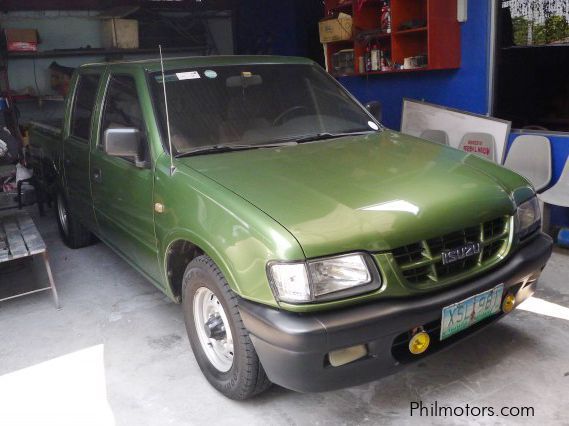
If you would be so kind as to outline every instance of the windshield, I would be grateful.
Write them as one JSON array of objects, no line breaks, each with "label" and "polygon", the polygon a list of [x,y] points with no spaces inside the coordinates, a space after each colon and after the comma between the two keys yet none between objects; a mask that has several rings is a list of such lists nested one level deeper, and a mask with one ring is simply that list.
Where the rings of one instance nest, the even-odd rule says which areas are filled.
[{"label": "windshield", "polygon": [[[168,71],[165,76],[172,143],[176,154],[192,151],[200,147],[219,145],[227,146],[238,145],[254,145],[312,136],[324,133],[331,134],[370,131],[376,131],[380,128],[367,113],[330,77],[319,67],[311,65],[238,65]],[[150,76],[154,101],[157,106],[163,132],[166,136],[164,98],[161,73],[155,73]]]}]

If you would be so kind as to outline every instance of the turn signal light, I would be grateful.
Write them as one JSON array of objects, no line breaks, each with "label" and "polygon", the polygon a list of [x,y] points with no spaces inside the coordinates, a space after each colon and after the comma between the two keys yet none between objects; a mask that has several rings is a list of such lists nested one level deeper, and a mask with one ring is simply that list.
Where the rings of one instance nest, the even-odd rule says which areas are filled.
[{"label": "turn signal light", "polygon": [[428,348],[430,344],[430,336],[426,332],[422,331],[412,336],[409,342],[409,350],[412,354],[417,355],[424,353]]},{"label": "turn signal light", "polygon": [[509,313],[514,309],[516,300],[515,295],[511,293],[510,293],[505,296],[505,297],[502,304],[502,311],[505,313]]}]

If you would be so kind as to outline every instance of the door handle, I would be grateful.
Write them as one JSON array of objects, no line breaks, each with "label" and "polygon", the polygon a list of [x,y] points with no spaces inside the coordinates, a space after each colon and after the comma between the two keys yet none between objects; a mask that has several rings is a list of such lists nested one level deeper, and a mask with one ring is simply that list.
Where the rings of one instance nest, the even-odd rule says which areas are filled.
[{"label": "door handle", "polygon": [[98,183],[102,183],[103,180],[102,175],[102,171],[99,169],[94,169],[92,173],[92,177],[94,182]]}]

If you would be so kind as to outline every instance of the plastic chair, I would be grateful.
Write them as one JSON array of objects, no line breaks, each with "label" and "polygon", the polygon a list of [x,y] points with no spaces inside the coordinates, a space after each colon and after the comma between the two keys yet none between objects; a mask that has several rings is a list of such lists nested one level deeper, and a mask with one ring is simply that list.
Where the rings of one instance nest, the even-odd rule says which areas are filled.
[{"label": "plastic chair", "polygon": [[437,143],[449,146],[449,138],[447,132],[442,130],[432,129],[426,129],[421,133],[420,137],[427,140]]},{"label": "plastic chair", "polygon": [[459,145],[459,149],[469,153],[471,153],[490,160],[496,163],[496,143],[493,135],[486,133],[474,133],[466,133],[463,137]]},{"label": "plastic chair", "polygon": [[537,195],[542,204],[542,210],[543,214],[542,223],[542,228],[545,232],[549,232],[550,214],[550,205],[565,207],[569,207],[569,161],[566,160],[562,173],[559,179],[551,188],[540,194]]},{"label": "plastic chair", "polygon": [[569,207],[569,161],[566,161],[561,175],[557,182],[552,187],[541,194],[538,195],[539,199],[545,203],[553,205],[565,207]]},{"label": "plastic chair", "polygon": [[532,184],[537,192],[541,191],[549,185],[552,176],[551,153],[551,148],[549,139],[543,136],[529,135],[520,135],[513,142],[508,153],[504,166],[514,171],[527,178]]}]

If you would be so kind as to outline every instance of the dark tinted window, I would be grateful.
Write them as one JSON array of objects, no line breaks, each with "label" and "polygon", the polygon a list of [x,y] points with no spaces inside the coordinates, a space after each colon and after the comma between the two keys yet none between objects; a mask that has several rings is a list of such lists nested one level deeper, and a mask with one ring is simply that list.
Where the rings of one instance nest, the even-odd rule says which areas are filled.
[{"label": "dark tinted window", "polygon": [[[176,152],[182,153],[197,147],[218,144],[258,144],[267,143],[285,138],[309,136],[319,133],[334,133],[378,130],[378,126],[371,122],[370,116],[328,75],[318,67],[310,65],[280,65],[241,65],[170,71],[165,76],[172,143]],[[165,116],[164,97],[161,74],[157,72],[152,80],[154,98],[164,128]]]},{"label": "dark tinted window", "polygon": [[71,129],[71,135],[88,141],[91,130],[91,120],[97,93],[100,76],[95,74],[84,74],[79,77],[76,91],[72,116]]},{"label": "dark tinted window", "polygon": [[498,5],[498,24],[496,34],[496,49],[493,116],[511,121],[514,128],[522,128],[546,131],[569,131],[569,33],[569,2],[565,0],[502,0]]},{"label": "dark tinted window", "polygon": [[140,160],[145,160],[146,154],[145,127],[136,87],[135,81],[132,76],[118,75],[113,75],[110,79],[105,100],[105,104],[103,114],[101,132],[101,138],[103,138],[105,130],[115,128],[136,128],[141,132],[142,138]]}]

